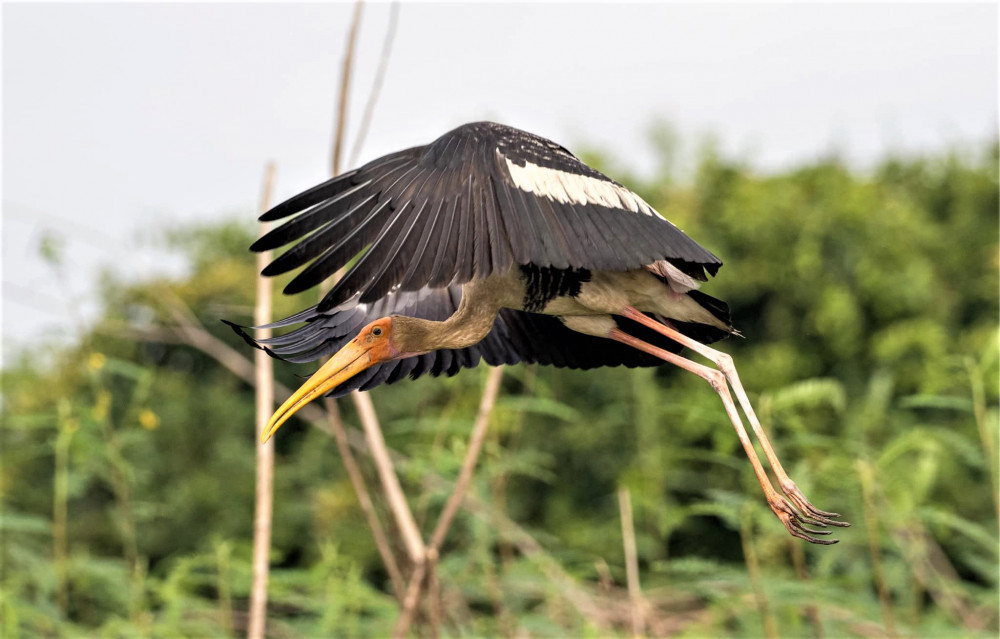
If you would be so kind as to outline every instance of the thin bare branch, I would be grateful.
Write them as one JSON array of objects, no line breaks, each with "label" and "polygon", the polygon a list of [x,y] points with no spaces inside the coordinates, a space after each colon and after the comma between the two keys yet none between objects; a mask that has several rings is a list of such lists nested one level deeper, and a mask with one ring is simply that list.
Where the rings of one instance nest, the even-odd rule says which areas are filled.
[{"label": "thin bare branch", "polygon": [[362,0],[357,0],[355,4],[342,67],[340,91],[335,124],[331,166],[333,175],[338,175],[340,171],[344,135],[348,106],[348,101],[355,46],[360,24],[363,4]]},{"label": "thin bare branch", "polygon": [[[256,463],[255,506],[253,552],[253,571],[249,613],[248,639],[262,639],[265,633],[273,496],[274,444],[256,444]],[[254,353],[255,375],[256,433],[255,442],[259,441],[274,407],[273,360],[264,351],[258,350]],[[271,280],[259,274],[271,260],[271,251],[257,253],[256,262],[257,277],[256,288],[256,303],[254,311],[254,325],[260,326],[271,322],[272,295],[273,287]],[[259,210],[262,214],[270,207],[275,175],[274,163],[269,163],[266,168]],[[257,329],[257,339],[265,339],[271,336],[271,329]],[[262,235],[267,232],[269,224],[262,221],[260,230]]]},{"label": "thin bare branch", "polygon": [[973,402],[973,413],[988,466],[992,490],[994,508],[997,519],[998,529],[1000,529],[1000,478],[998,478],[997,446],[993,439],[992,433],[987,418],[985,392],[982,372],[977,362],[972,357],[966,357],[964,363],[970,382],[971,397]]},{"label": "thin bare branch", "polygon": [[771,613],[768,599],[764,587],[757,555],[753,539],[753,525],[752,512],[748,503],[743,509],[740,516],[740,534],[747,571],[754,594],[754,598],[762,621],[764,636],[768,639],[777,639],[778,634],[774,618]]},{"label": "thin bare branch", "polygon": [[58,432],[54,444],[55,467],[53,481],[53,522],[52,526],[53,546],[53,562],[57,578],[56,593],[56,601],[58,609],[64,616],[67,612],[69,599],[68,570],[68,525],[69,448],[73,434],[78,427],[72,419],[70,403],[64,399],[57,402]]},{"label": "thin bare branch", "polygon": [[356,166],[365,139],[370,125],[383,82],[395,37],[400,4],[397,0],[390,5],[389,21],[377,69],[354,144],[352,148],[349,165]]},{"label": "thin bare branch", "polygon": [[424,557],[416,566],[408,587],[403,609],[393,634],[394,637],[401,637],[406,634],[417,606],[427,571],[433,572],[441,547],[456,513],[462,502],[473,474],[485,438],[493,408],[498,395],[503,374],[503,367],[499,366],[490,370],[480,403],[469,445],[458,479],[437,523]]},{"label": "thin bare branch", "polygon": [[[427,561],[423,559],[415,566],[409,582],[403,604],[403,608],[392,635],[393,639],[400,639],[405,636],[412,622],[414,614],[420,599],[427,570]],[[429,549],[428,554],[432,553]]]},{"label": "thin bare branch", "polygon": [[892,605],[892,596],[891,591],[884,577],[881,558],[881,549],[879,541],[879,532],[878,511],[874,504],[874,472],[869,463],[863,460],[857,460],[857,467],[862,489],[865,524],[868,540],[873,574],[879,599],[885,632],[890,639],[898,636],[895,627],[895,620]]},{"label": "thin bare branch", "polygon": [[488,428],[491,414],[500,390],[504,369],[503,365],[490,369],[481,399],[469,445],[455,487],[444,508],[431,538],[430,548],[439,552],[456,513],[461,504],[472,477]]},{"label": "thin bare branch", "polygon": [[389,505],[394,515],[411,561],[415,564],[422,563],[425,553],[423,541],[400,484],[371,400],[367,393],[351,392],[351,397],[359,416],[366,439]]},{"label": "thin bare branch", "polygon": [[[802,544],[797,542],[793,537],[787,540],[791,551],[793,562],[798,578],[804,583],[808,583],[809,579],[809,574],[804,555]],[[804,612],[813,630],[813,635],[815,639],[823,639],[824,634],[822,621],[819,615],[818,609],[815,603],[809,603],[804,606]]]},{"label": "thin bare branch", "polygon": [[323,398],[327,414],[327,419],[340,454],[364,515],[371,531],[377,548],[390,578],[396,598],[402,606],[405,584],[404,579],[383,528],[379,520],[362,474],[358,465],[350,449],[351,445],[346,429],[344,428],[337,404],[332,398]]},{"label": "thin bare branch", "polygon": [[645,623],[641,589],[640,585],[637,552],[630,491],[625,487],[619,487],[618,495],[627,581],[631,612],[631,622],[633,636],[641,636],[644,631]]}]

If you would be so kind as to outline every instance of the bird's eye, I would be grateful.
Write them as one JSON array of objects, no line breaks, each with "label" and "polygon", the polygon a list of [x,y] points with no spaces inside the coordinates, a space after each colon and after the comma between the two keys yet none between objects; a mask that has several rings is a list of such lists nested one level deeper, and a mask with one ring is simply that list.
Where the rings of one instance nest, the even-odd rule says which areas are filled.
[{"label": "bird's eye", "polygon": [[381,327],[374,327],[371,332],[373,336],[377,337],[382,335],[383,331]]}]

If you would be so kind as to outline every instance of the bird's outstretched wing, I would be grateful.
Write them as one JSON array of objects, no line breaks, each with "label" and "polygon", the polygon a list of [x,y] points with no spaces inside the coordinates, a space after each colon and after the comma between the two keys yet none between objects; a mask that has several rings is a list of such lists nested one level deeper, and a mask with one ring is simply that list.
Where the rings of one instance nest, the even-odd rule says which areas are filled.
[{"label": "bird's outstretched wing", "polygon": [[[628,367],[661,365],[662,360],[615,341],[582,334],[567,328],[555,317],[502,308],[488,336],[476,345],[462,349],[437,350],[423,355],[379,364],[361,373],[328,394],[334,397],[340,397],[355,389],[368,390],[383,383],[393,383],[407,377],[416,378],[426,374],[452,376],[464,368],[474,368],[482,360],[491,365],[510,364],[522,362],[580,369],[624,365]],[[336,353],[365,326],[376,319],[394,314],[436,321],[443,321],[457,310],[462,294],[461,286],[394,292],[372,303],[360,303],[358,295],[339,307],[323,312],[313,307],[265,327],[280,328],[302,323],[306,324],[284,335],[258,341],[251,337],[242,327],[226,322],[251,345],[267,350],[271,355],[295,363],[313,361]],[[625,318],[615,317],[623,330],[659,347],[674,352],[682,349],[678,344]],[[722,338],[727,333],[717,330],[711,335],[698,335],[707,342]],[[679,323],[680,331],[703,330],[703,326]]]},{"label": "bird's outstretched wing", "polygon": [[268,222],[299,214],[259,239],[251,248],[259,252],[298,242],[264,269],[264,275],[278,275],[308,264],[284,289],[293,294],[318,284],[368,249],[319,304],[320,311],[335,308],[359,293],[361,303],[372,302],[395,290],[412,291],[464,283],[520,264],[601,270],[628,270],[665,259],[699,280],[716,272],[722,262],[651,208],[638,195],[582,163],[566,149],[546,139],[500,124],[481,122],[461,126],[427,145],[390,154],[303,192],[268,211],[260,218]]}]

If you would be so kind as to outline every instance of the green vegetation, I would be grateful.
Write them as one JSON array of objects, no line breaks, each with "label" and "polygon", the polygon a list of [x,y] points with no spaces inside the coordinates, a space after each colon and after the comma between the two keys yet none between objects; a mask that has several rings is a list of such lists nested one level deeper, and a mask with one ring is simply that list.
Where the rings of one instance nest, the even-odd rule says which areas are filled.
[{"label": "green vegetation", "polygon": [[[706,291],[728,301],[744,338],[725,342],[787,468],[816,505],[842,513],[855,526],[838,532],[840,545],[818,548],[791,539],[769,510],[716,396],[701,380],[671,369],[571,371],[520,366],[508,370],[472,490],[482,509],[461,511],[444,550],[439,572],[446,634],[562,636],[630,633],[617,489],[631,489],[648,633],[690,636],[993,636],[998,631],[998,268],[998,150],[995,143],[975,153],[888,160],[864,175],[833,159],[768,176],[705,151],[686,180],[664,173],[637,190],[662,213],[727,261]],[[171,328],[186,313],[244,357],[250,351],[218,318],[249,321],[253,293],[252,212],[235,223],[173,232],[168,241],[191,265],[186,277],[129,284],[105,277],[102,321],[71,347],[27,350],[7,360],[3,387],[0,627],[4,636],[222,636],[245,633],[253,510],[253,394],[249,384]],[[393,593],[330,435],[295,419],[278,433],[268,634],[276,637],[386,635],[398,615]],[[448,379],[423,379],[378,389],[372,394],[390,447],[404,455],[398,465],[415,514],[428,533],[458,471],[486,373],[482,368]],[[278,380],[293,388],[312,368],[278,363]],[[277,299],[276,317],[300,309],[315,298]],[[340,403],[347,424],[358,424],[350,402]],[[43,246],[57,261],[58,241]]]}]

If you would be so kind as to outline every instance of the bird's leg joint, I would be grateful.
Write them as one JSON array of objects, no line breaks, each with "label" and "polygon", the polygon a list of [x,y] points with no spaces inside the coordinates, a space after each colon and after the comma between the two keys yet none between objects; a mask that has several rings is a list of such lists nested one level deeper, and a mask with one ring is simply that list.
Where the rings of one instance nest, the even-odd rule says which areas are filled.
[{"label": "bird's leg joint", "polygon": [[731,355],[727,353],[719,351],[715,352],[714,362],[721,372],[728,376],[729,376],[735,373],[735,364]]},{"label": "bird's leg joint", "polygon": [[726,378],[724,374],[718,370],[706,368],[706,378],[714,390],[719,393],[727,391]]}]

